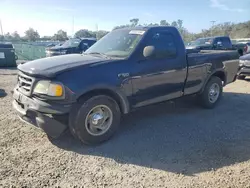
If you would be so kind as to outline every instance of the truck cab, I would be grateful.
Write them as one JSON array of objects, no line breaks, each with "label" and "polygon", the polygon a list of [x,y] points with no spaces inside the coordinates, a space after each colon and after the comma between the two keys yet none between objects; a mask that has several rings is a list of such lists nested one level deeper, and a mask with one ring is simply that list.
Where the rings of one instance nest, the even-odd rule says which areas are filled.
[{"label": "truck cab", "polygon": [[193,41],[189,46],[188,44],[187,49],[207,50],[232,50],[233,48],[232,42],[228,36],[216,36],[218,37],[214,37],[200,38],[195,41]]}]

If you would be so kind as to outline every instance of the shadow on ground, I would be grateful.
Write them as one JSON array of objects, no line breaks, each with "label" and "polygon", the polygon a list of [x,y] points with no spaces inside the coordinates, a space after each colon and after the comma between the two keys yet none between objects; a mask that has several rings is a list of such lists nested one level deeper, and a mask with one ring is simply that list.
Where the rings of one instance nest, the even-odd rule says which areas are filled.
[{"label": "shadow on ground", "polygon": [[225,93],[223,99],[216,109],[212,110],[205,110],[195,105],[195,98],[188,98],[176,101],[175,103],[166,103],[144,108],[124,117],[123,123],[119,132],[115,137],[100,146],[90,147],[85,146],[71,137],[68,132],[58,140],[53,141],[53,144],[60,148],[78,153],[82,155],[90,155],[107,157],[115,160],[119,163],[126,164],[131,164],[178,173],[189,175],[210,170],[219,168],[241,162],[246,161],[250,159],[250,117],[249,112],[250,98],[250,94],[229,93]]},{"label": "shadow on ground", "polygon": [[0,89],[0,98],[7,96],[7,93],[4,91],[6,90]]}]

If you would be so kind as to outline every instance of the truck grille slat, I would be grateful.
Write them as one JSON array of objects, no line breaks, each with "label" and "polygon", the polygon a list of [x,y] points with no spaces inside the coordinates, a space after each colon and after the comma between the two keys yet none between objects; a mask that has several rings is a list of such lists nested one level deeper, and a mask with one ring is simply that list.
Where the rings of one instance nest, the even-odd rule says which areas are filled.
[{"label": "truck grille slat", "polygon": [[19,81],[21,81],[21,82],[31,85],[29,84],[33,81],[31,79],[30,81],[28,80],[23,79],[25,78],[19,77]]},{"label": "truck grille slat", "polygon": [[32,87],[35,80],[35,79],[22,73],[23,72],[19,72],[18,77],[18,84],[17,86],[19,91],[28,96],[30,96],[32,91]]}]

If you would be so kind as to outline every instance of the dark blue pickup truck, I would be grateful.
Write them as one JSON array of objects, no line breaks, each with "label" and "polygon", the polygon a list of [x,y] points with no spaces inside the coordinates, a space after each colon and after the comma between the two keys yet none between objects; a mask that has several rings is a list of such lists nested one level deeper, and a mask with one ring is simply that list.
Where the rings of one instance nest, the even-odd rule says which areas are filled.
[{"label": "dark blue pickup truck", "polygon": [[72,134],[86,144],[97,144],[109,139],[119,127],[121,115],[128,113],[136,108],[189,95],[196,95],[201,104],[207,108],[214,108],[222,96],[223,86],[235,81],[239,62],[239,54],[235,51],[202,51],[196,52],[186,51],[183,41],[176,27],[138,27],[117,30],[113,31],[104,37],[82,54],[73,54],[40,59],[19,65],[18,82],[13,94],[14,99],[13,105],[21,119],[43,129],[51,137],[57,137],[69,127]]},{"label": "dark blue pickup truck", "polygon": [[96,42],[96,39],[94,38],[72,38],[63,43],[64,44],[54,46],[49,48],[46,48],[45,53],[46,53],[46,57],[50,57],[55,56],[68,54],[81,53],[85,51],[90,47]]}]

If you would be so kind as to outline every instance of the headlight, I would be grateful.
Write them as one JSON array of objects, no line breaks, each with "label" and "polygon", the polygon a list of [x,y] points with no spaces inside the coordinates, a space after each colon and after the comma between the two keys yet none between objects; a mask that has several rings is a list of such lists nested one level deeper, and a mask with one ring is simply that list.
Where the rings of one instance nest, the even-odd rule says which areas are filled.
[{"label": "headlight", "polygon": [[245,61],[246,60],[239,60],[239,66],[240,66],[244,65]]},{"label": "headlight", "polygon": [[53,97],[60,97],[60,98],[64,97],[64,89],[63,85],[62,85],[58,83],[54,83],[50,81],[42,80],[43,81],[39,81],[36,85],[34,89],[33,93],[38,94],[45,95]]},{"label": "headlight", "polygon": [[66,54],[67,52],[67,50],[62,50],[64,51],[60,51],[60,54]]}]

